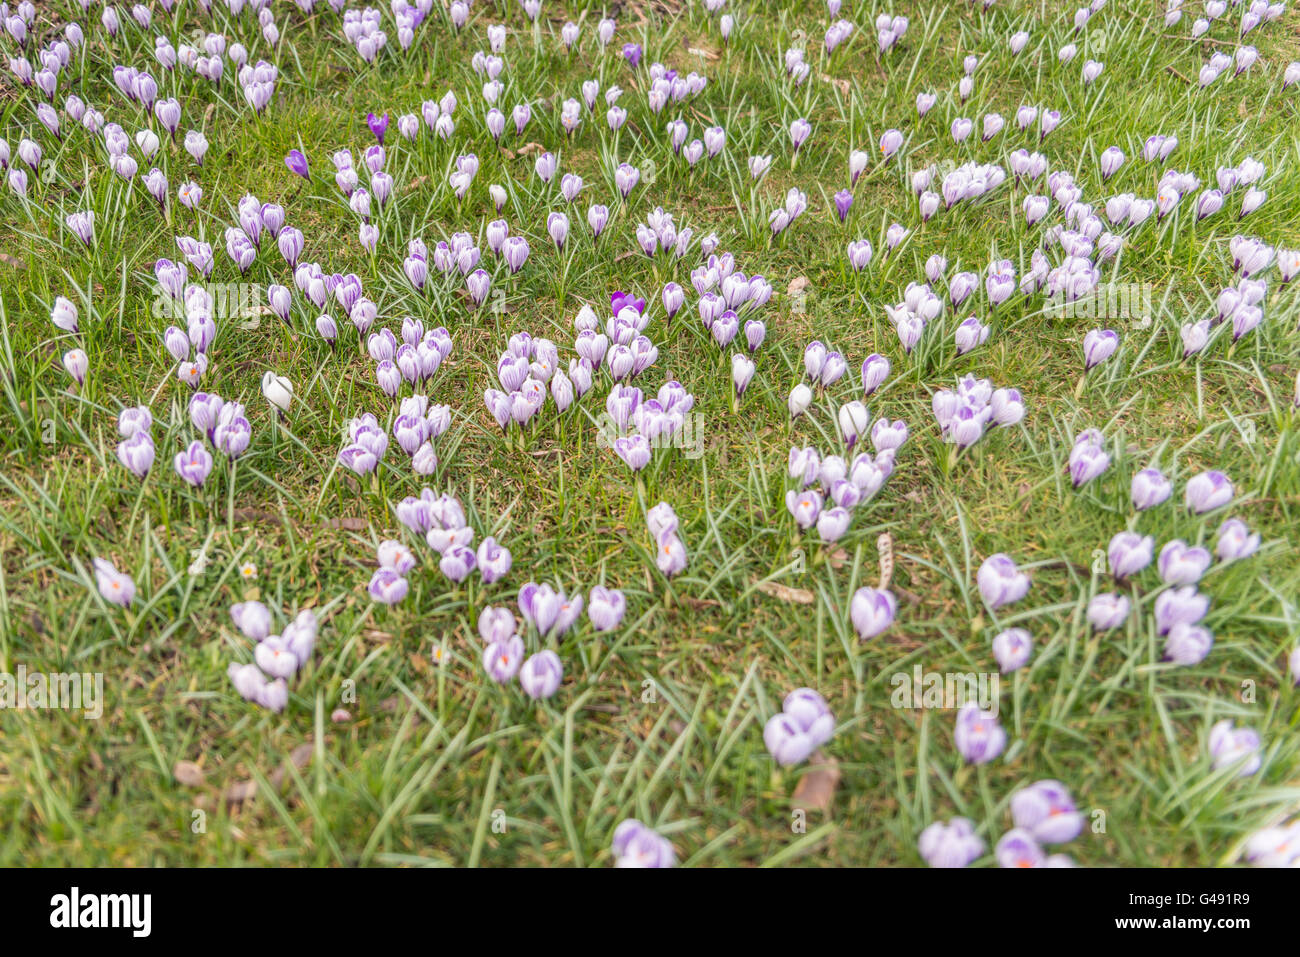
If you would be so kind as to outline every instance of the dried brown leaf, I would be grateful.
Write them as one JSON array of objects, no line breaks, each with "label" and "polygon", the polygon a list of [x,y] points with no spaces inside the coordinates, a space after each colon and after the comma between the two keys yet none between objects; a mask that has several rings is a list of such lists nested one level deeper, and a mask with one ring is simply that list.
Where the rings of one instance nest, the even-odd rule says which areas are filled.
[{"label": "dried brown leaf", "polygon": [[841,776],[837,760],[818,751],[809,759],[813,767],[800,778],[792,798],[792,805],[805,810],[818,810],[824,813],[830,811]]},{"label": "dried brown leaf", "polygon": [[806,589],[789,587],[775,582],[765,581],[758,584],[757,589],[765,594],[783,601],[801,604],[812,604],[815,600],[814,594]]}]

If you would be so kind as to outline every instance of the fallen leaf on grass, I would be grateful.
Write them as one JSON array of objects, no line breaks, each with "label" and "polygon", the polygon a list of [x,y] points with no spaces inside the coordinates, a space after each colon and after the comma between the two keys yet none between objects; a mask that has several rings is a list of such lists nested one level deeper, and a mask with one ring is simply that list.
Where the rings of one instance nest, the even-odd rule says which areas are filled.
[{"label": "fallen leaf on grass", "polygon": [[836,760],[818,751],[811,758],[812,769],[801,777],[792,797],[792,802],[795,807],[807,810],[818,810],[824,813],[830,810],[841,775]]},{"label": "fallen leaf on grass", "polygon": [[202,787],[205,782],[204,772],[197,763],[185,760],[180,760],[173,766],[173,774],[176,780],[185,787],[196,788]]},{"label": "fallen leaf on grass", "polygon": [[774,582],[766,581],[758,584],[757,589],[765,594],[783,601],[801,604],[812,604],[815,600],[814,594],[806,589],[794,588]]}]

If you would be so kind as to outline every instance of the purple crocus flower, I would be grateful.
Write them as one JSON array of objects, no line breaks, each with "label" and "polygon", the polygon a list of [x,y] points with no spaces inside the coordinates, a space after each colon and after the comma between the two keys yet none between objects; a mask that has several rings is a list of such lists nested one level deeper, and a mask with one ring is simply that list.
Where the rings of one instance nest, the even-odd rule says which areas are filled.
[{"label": "purple crocus flower", "polygon": [[820,746],[830,740],[835,728],[834,717],[823,698],[813,689],[801,688],[790,693],[784,700],[782,712],[769,719],[764,728],[764,742],[774,759],[783,766],[789,766],[803,762]]},{"label": "purple crocus flower", "polygon": [[287,168],[293,173],[305,179],[310,179],[307,157],[299,150],[293,148],[285,157],[284,161]]},{"label": "purple crocus flower", "polygon": [[96,557],[92,562],[97,589],[105,601],[125,607],[129,607],[134,598],[135,586],[129,575],[119,572],[109,560]]},{"label": "purple crocus flower", "polygon": [[1027,664],[1032,654],[1032,635],[1024,628],[1010,628],[999,633],[992,641],[992,651],[1002,673],[1012,673]]},{"label": "purple crocus flower", "polygon": [[514,634],[490,643],[484,648],[483,659],[484,669],[491,678],[501,684],[506,684],[518,673],[523,661],[525,650],[522,639]]},{"label": "purple crocus flower", "polygon": [[856,591],[850,603],[850,618],[861,640],[867,640],[880,634],[893,624],[897,610],[897,599],[890,590],[864,587]]},{"label": "purple crocus flower", "polygon": [[1189,480],[1185,489],[1185,503],[1188,509],[1197,514],[1201,514],[1218,508],[1230,502],[1234,494],[1233,484],[1222,471],[1212,470],[1197,475]]},{"label": "purple crocus flower", "polygon": [[1213,633],[1202,626],[1184,623],[1180,623],[1171,628],[1164,647],[1164,658],[1178,665],[1189,666],[1197,664],[1207,657],[1214,643]]},{"label": "purple crocus flower", "polygon": [[1046,857],[1040,846],[1029,831],[1021,828],[1015,828],[1004,835],[999,841],[995,849],[995,855],[1000,866],[1006,868],[1035,868],[1044,866]]},{"label": "purple crocus flower", "polygon": [[1119,343],[1119,335],[1112,329],[1095,329],[1088,332],[1084,338],[1085,371],[1089,370],[1108,359],[1115,351]]},{"label": "purple crocus flower", "polygon": [[477,563],[476,552],[466,544],[453,543],[442,551],[439,563],[439,568],[443,575],[452,581],[458,583],[464,580],[475,568]]},{"label": "purple crocus flower", "polygon": [[1128,617],[1130,606],[1129,599],[1125,596],[1113,593],[1099,593],[1090,600],[1086,613],[1087,620],[1092,627],[1100,631],[1109,630],[1120,627]]},{"label": "purple crocus flower", "polygon": [[675,852],[670,842],[655,831],[635,819],[627,819],[618,825],[614,833],[612,848],[616,868],[669,868],[675,864]]},{"label": "purple crocus flower", "polygon": [[1174,539],[1165,544],[1160,551],[1157,565],[1161,579],[1168,585],[1189,585],[1198,582],[1213,561],[1210,551],[1202,547],[1189,545],[1180,539]]},{"label": "purple crocus flower", "polygon": [[845,222],[854,200],[853,194],[848,189],[843,189],[834,194],[834,205],[840,221]]},{"label": "purple crocus flower", "polygon": [[122,465],[138,478],[143,479],[149,472],[155,457],[155,448],[153,440],[147,429],[134,433],[117,445],[117,456]]},{"label": "purple crocus flower", "polygon": [[189,445],[188,449],[177,454],[174,459],[174,466],[176,471],[184,480],[197,487],[201,487],[211,471],[213,464],[212,456],[206,449],[201,441],[196,440]]},{"label": "purple crocus flower", "polygon": [[594,629],[599,632],[611,631],[621,623],[626,610],[626,599],[621,591],[600,586],[594,586],[589,593],[588,607],[588,617]]},{"label": "purple crocus flower", "polygon": [[504,577],[510,570],[512,566],[512,556],[510,551],[496,542],[492,536],[486,536],[480,544],[476,554],[477,567],[485,584],[490,584]]},{"label": "purple crocus flower", "polygon": [[1047,779],[1038,781],[1014,793],[1011,798],[1010,807],[1015,827],[1029,832],[1037,842],[1051,844],[1066,843],[1076,838],[1083,828],[1084,818],[1077,808],[1068,790],[1060,781]]},{"label": "purple crocus flower", "polygon": [[1014,560],[1004,553],[996,553],[985,559],[977,572],[977,584],[982,597],[990,608],[995,608],[1018,601],[1027,594],[1030,582],[1027,574],[1019,570]]},{"label": "purple crocus flower", "polygon": [[1142,536],[1132,531],[1124,531],[1113,536],[1108,547],[1107,555],[1111,572],[1118,579],[1127,578],[1147,567],[1152,561],[1154,545],[1153,536]]},{"label": "purple crocus flower", "polygon": [[1078,488],[1105,472],[1110,466],[1110,456],[1105,450],[1101,433],[1094,429],[1088,429],[1078,435],[1070,453],[1068,466],[1074,488]]},{"label": "purple crocus flower", "polygon": [[389,123],[389,114],[384,112],[381,118],[372,112],[367,114],[367,123],[373,135],[375,135],[378,143],[382,146]]},{"label": "purple crocus flower", "polygon": [[1261,536],[1257,533],[1252,533],[1247,525],[1239,519],[1231,518],[1223,522],[1218,530],[1215,552],[1221,561],[1233,561],[1248,557],[1257,551],[1261,543]]},{"label": "purple crocus flower", "polygon": [[392,605],[397,603],[407,596],[409,586],[407,580],[391,568],[379,568],[373,575],[368,587],[368,591],[372,599],[383,604]]},{"label": "purple crocus flower", "polygon": [[554,650],[546,649],[528,658],[520,668],[519,679],[521,687],[528,696],[535,699],[549,698],[556,693],[563,679],[563,664]]},{"label": "purple crocus flower", "polygon": [[1135,509],[1139,511],[1149,509],[1166,501],[1172,495],[1172,485],[1159,469],[1148,467],[1134,474],[1131,484],[1131,499]]},{"label": "purple crocus flower", "polygon": [[1005,747],[1007,738],[1005,730],[1000,726],[994,713],[980,710],[975,703],[967,703],[958,712],[955,731],[955,743],[958,751],[967,762],[974,764],[986,763],[1000,755]]},{"label": "purple crocus flower", "polygon": [[643,54],[641,45],[636,43],[628,42],[623,45],[622,50],[622,56],[634,70],[638,66]]},{"label": "purple crocus flower", "polygon": [[1158,633],[1162,635],[1168,634],[1177,624],[1196,624],[1208,613],[1210,602],[1209,597],[1198,592],[1194,586],[1186,585],[1164,591],[1157,595],[1154,604],[1154,613]]},{"label": "purple crocus flower", "polygon": [[529,582],[521,588],[518,597],[518,604],[525,619],[536,628],[539,635],[544,636],[553,635],[558,637],[570,629],[581,613],[584,602],[580,593],[568,599],[564,592],[554,589],[548,584],[539,585]]},{"label": "purple crocus flower", "polygon": [[934,822],[923,830],[918,841],[918,848],[922,857],[932,868],[964,868],[983,855],[985,844],[976,834],[974,824],[965,817],[956,817],[946,823]]},{"label": "purple crocus flower", "polygon": [[1208,738],[1208,748],[1214,770],[1220,770],[1241,763],[1237,776],[1244,777],[1252,775],[1258,771],[1262,762],[1259,754],[1260,742],[1258,733],[1251,729],[1235,728],[1231,719],[1225,719],[1218,722],[1211,728]]}]

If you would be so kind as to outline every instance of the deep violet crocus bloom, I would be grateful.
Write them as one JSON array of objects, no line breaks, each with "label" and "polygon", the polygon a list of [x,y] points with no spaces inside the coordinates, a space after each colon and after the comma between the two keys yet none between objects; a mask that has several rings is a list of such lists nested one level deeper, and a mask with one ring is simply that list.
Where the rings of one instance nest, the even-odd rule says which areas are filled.
[{"label": "deep violet crocus bloom", "polygon": [[308,162],[304,154],[297,149],[293,149],[286,156],[284,161],[287,168],[295,174],[305,179],[309,179],[309,171]]}]

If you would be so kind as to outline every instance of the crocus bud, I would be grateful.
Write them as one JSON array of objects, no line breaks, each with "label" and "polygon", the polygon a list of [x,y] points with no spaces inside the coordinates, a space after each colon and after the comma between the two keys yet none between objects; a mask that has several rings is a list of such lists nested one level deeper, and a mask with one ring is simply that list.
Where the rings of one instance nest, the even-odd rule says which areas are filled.
[{"label": "crocus bud", "polygon": [[853,446],[861,435],[867,431],[870,423],[870,415],[865,403],[859,400],[855,400],[841,406],[837,417],[842,437],[849,448]]},{"label": "crocus bud", "polygon": [[811,403],[813,398],[812,389],[806,384],[801,382],[792,389],[788,399],[788,408],[792,419],[797,418],[805,412]]},{"label": "crocus bud", "polygon": [[263,394],[269,403],[278,410],[281,415],[288,412],[293,396],[293,387],[291,382],[286,378],[268,370],[263,376],[261,385]]},{"label": "crocus bud", "polygon": [[62,366],[78,385],[84,384],[88,369],[88,357],[84,350],[77,348],[64,353],[62,357]]}]

